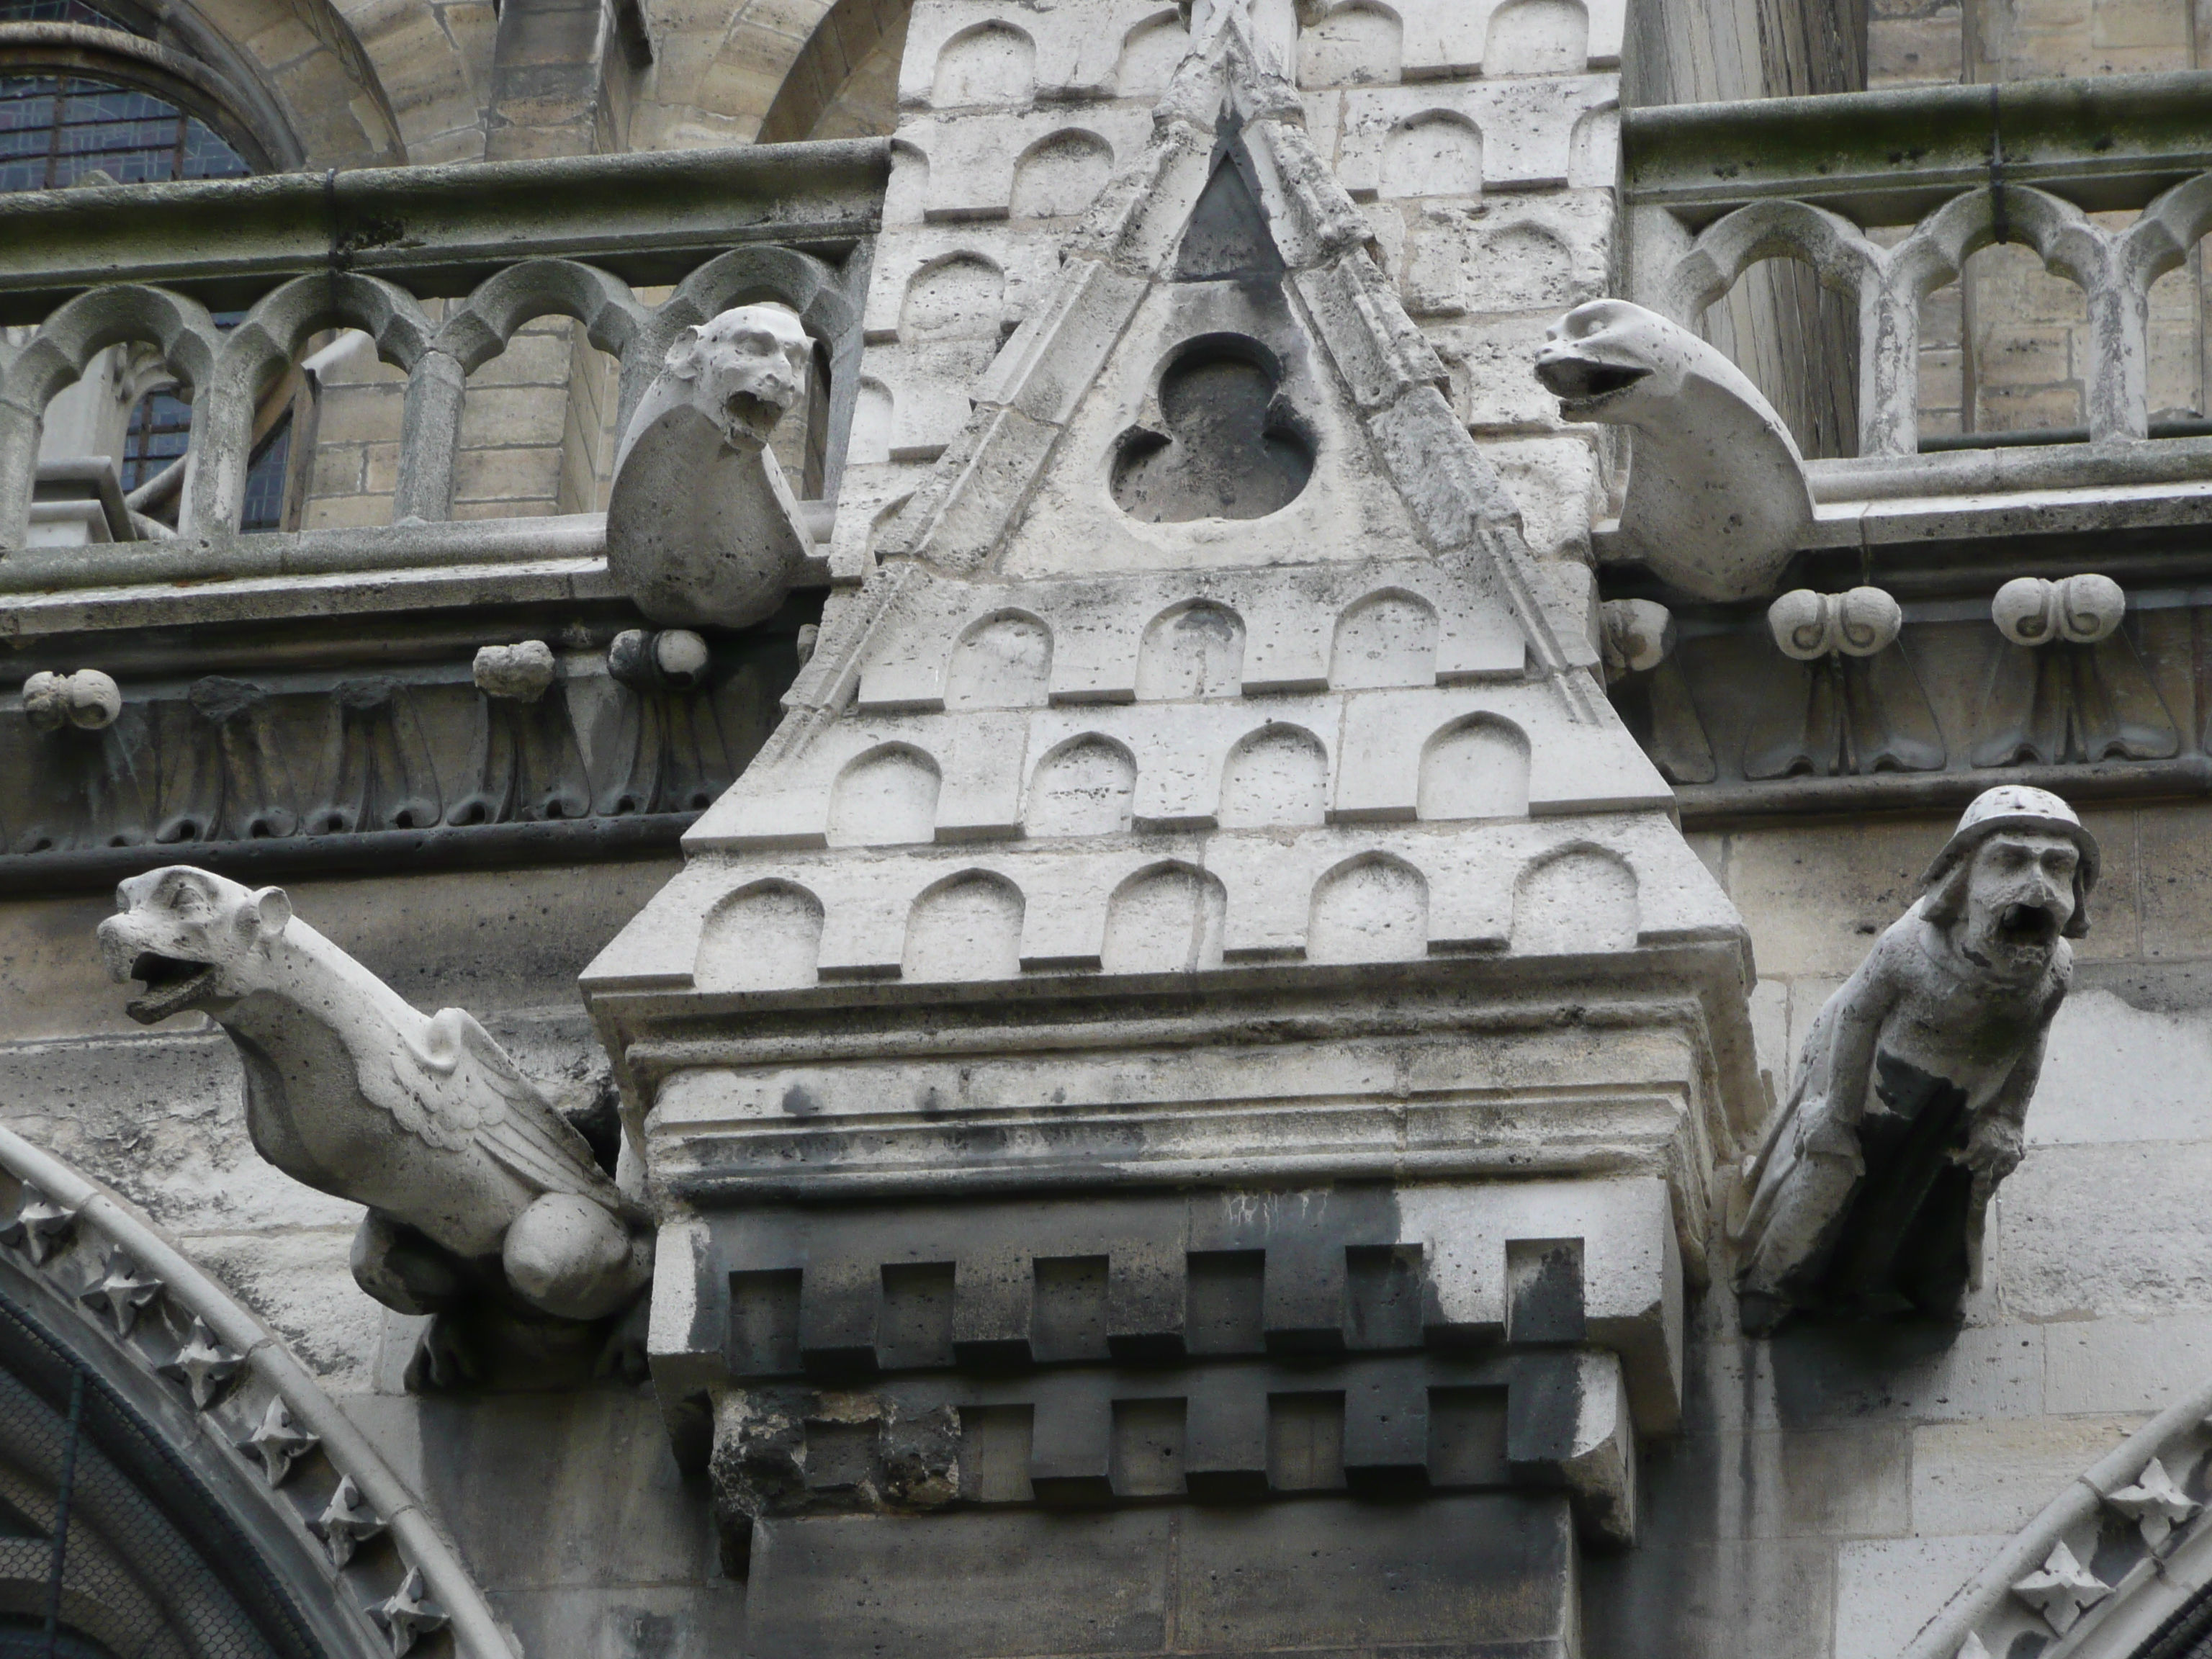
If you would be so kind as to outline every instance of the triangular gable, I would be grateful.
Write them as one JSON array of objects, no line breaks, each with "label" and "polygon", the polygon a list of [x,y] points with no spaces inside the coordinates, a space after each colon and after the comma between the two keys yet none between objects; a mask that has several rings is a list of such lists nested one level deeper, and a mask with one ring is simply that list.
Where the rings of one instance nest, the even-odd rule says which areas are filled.
[{"label": "triangular gable", "polygon": [[1553,684],[1574,724],[1606,720],[1591,644],[1559,604],[1522,540],[1516,505],[1449,406],[1445,369],[1382,273],[1369,225],[1310,145],[1297,89],[1267,58],[1241,9],[1219,8],[1155,111],[1152,139],[1108,185],[1065,258],[1052,296],[1006,344],[974,393],[974,414],[883,540],[880,567],[829,618],[815,655],[784,700],[789,715],[755,764],[772,767],[854,698],[862,669],[918,582],[983,576],[1032,503],[1072,422],[1147,299],[1162,283],[1279,271],[1301,325],[1325,359],[1382,478],[1402,502],[1417,548],[1508,613],[1523,637],[1529,672]]}]

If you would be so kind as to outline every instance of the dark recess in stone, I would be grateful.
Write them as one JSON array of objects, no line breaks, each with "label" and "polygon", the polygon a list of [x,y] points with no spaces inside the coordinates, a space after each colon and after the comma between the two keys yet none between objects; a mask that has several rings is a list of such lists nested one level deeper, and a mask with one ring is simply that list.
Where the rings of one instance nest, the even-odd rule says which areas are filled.
[{"label": "dark recess in stone", "polygon": [[1179,282],[1249,279],[1278,280],[1285,272],[1285,265],[1267,228],[1265,212],[1247,176],[1249,165],[1238,147],[1218,153],[1212,175],[1194,206],[1178,251],[1175,277]]},{"label": "dark recess in stone", "polygon": [[1139,427],[1125,434],[1115,463],[1111,484],[1116,503],[1133,518],[1147,523],[1176,523],[1208,518],[1254,520],[1279,511],[1302,493],[1312,472],[1314,450],[1279,391],[1279,374],[1262,347],[1241,337],[1215,335],[1188,343],[1163,377],[1158,399],[1165,434]]}]

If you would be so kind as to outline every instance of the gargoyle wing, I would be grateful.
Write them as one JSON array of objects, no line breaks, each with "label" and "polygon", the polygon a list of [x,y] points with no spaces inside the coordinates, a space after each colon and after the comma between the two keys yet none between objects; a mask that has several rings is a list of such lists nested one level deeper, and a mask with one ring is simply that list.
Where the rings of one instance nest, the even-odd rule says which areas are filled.
[{"label": "gargoyle wing", "polygon": [[390,1098],[369,1087],[370,1097],[393,1111],[404,1126],[434,1145],[453,1152],[478,1146],[521,1181],[540,1192],[577,1193],[623,1214],[630,1209],[617,1188],[599,1170],[584,1139],[558,1115],[474,1018],[464,1010],[447,1008],[429,1018],[420,1046],[405,1039],[391,1052]]}]

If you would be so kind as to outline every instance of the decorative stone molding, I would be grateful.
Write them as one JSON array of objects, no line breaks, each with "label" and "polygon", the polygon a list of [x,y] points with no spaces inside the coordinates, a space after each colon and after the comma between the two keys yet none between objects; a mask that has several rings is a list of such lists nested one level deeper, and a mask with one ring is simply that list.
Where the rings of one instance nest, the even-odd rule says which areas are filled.
[{"label": "decorative stone molding", "polygon": [[[2027,1634],[2044,1659],[2125,1659],[2212,1583],[2212,1512],[2172,1489],[2168,1469],[2197,1467],[2212,1449],[2212,1381],[2207,1381],[2083,1472],[1964,1585],[1902,1650],[1899,1659],[1977,1659],[2028,1650],[2014,1645]],[[2093,1557],[2102,1564],[2095,1575],[2080,1565]]]},{"label": "decorative stone molding", "polygon": [[1879,587],[1860,586],[1841,594],[1823,594],[1800,588],[1779,596],[1767,609],[1768,627],[1778,648],[1793,659],[1810,662],[1834,654],[1863,658],[1877,654],[1895,641],[1902,625],[1903,613],[1895,599]]},{"label": "decorative stone molding", "polygon": [[[392,1597],[391,1585],[407,1577],[444,1613],[459,1659],[518,1659],[518,1651],[462,1563],[418,1499],[272,1331],[121,1200],[11,1132],[0,1127],[0,1177],[19,1187],[18,1220],[47,1210],[70,1218],[66,1226],[0,1228],[0,1247],[64,1310],[107,1275],[104,1264],[118,1253],[159,1285],[125,1333],[106,1320],[81,1319],[75,1329],[117,1365],[145,1374],[149,1384],[189,1402],[211,1454],[239,1471],[240,1491],[266,1493],[267,1524],[282,1534],[307,1528],[319,1510],[375,1516],[395,1555],[331,1555],[337,1589],[319,1579],[321,1626],[337,1650],[363,1659],[389,1653],[389,1643],[368,1608]],[[294,1446],[281,1487],[267,1480],[268,1465],[237,1447],[274,1419]],[[226,1386],[204,1390],[197,1380],[232,1366]],[[358,1540],[380,1535],[356,1528]]]},{"label": "decorative stone molding", "polygon": [[2105,575],[2082,574],[2056,581],[2030,577],[2015,578],[2000,586],[1991,603],[1992,621],[2012,643],[2033,647],[2061,641],[2079,644],[2094,644],[2110,636],[2121,625],[2127,599],[2119,585]]},{"label": "decorative stone molding", "polygon": [[1675,638],[1673,614],[1664,606],[1649,600],[1626,599],[1605,601],[1601,608],[1602,651],[1608,683],[1657,668],[1673,649]]},{"label": "decorative stone molding", "polygon": [[2111,1589],[2081,1565],[2063,1540],[2056,1543],[2042,1567],[2011,1585],[2012,1594],[2038,1610],[2056,1634],[2063,1636],[2087,1610],[2112,1593]]},{"label": "decorative stone molding", "polygon": [[34,727],[42,732],[54,732],[66,726],[94,732],[112,725],[123,708],[120,691],[112,678],[96,669],[83,669],[64,675],[43,671],[27,677],[21,690],[24,712]]}]

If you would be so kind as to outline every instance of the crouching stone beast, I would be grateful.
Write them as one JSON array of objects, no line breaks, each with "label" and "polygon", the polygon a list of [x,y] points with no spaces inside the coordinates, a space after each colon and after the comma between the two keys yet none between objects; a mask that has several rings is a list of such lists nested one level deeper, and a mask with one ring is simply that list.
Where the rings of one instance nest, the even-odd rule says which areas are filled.
[{"label": "crouching stone beast", "polygon": [[788,592],[812,544],[769,440],[807,385],[812,346],[796,313],[780,305],[765,303],[736,307],[679,334],[627,427],[617,453],[605,526],[610,574],[650,619],[668,625],[742,627],[773,614]]},{"label": "crouching stone beast", "polygon": [[1618,527],[1620,547],[1671,584],[1699,598],[1729,602],[1769,592],[1813,525],[1814,507],[1800,453],[1785,424],[1749,380],[1717,349],[1665,318],[1626,301],[1607,299],[1579,305],[1553,325],[1534,362],[1535,377],[1559,398],[1562,418],[1633,428],[1627,485]]},{"label": "crouching stone beast", "polygon": [[125,880],[97,935],[111,977],[144,984],[126,1011],[144,1024],[189,1010],[205,1011],[227,1031],[244,1062],[247,1128],[258,1152],[303,1183],[368,1206],[354,1243],[353,1275],[370,1297],[403,1313],[437,1315],[422,1361],[440,1384],[482,1376],[482,1332],[498,1327],[503,1345],[538,1350],[526,1363],[543,1379],[555,1351],[586,1346],[619,1353],[652,1272],[649,1218],[599,1169],[588,1146],[469,1012],[452,1008],[427,1018],[294,913],[283,890],[252,889],[200,869],[176,865]]}]

